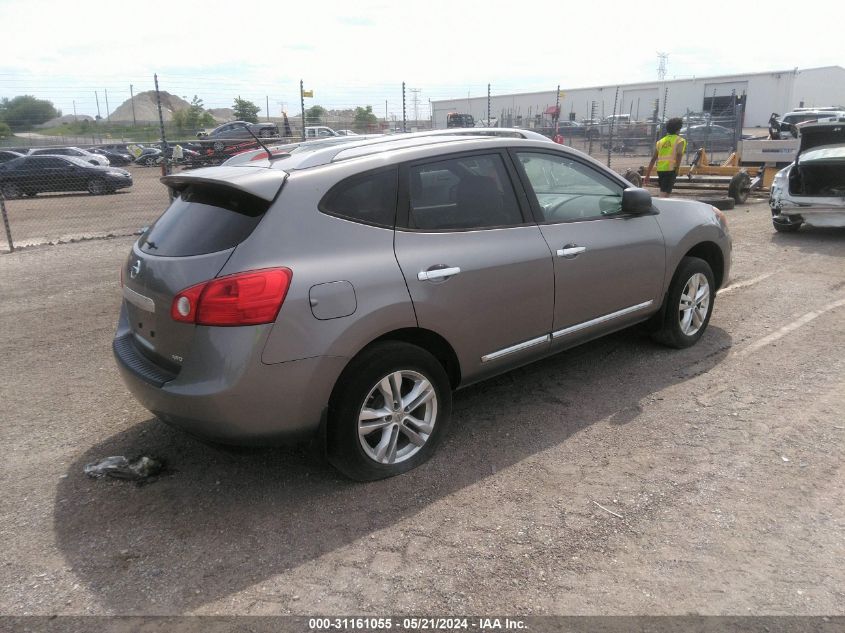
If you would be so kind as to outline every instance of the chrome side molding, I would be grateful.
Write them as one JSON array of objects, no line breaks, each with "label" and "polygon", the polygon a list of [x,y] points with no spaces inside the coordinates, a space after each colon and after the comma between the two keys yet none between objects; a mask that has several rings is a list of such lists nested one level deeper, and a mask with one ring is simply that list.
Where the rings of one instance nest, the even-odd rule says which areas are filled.
[{"label": "chrome side molding", "polygon": [[499,359],[504,356],[524,350],[529,348],[549,341],[550,337],[547,333],[546,335],[506,348],[491,353],[481,357],[482,364],[484,363]]},{"label": "chrome side molding", "polygon": [[632,306],[623,309],[609,314],[556,331],[552,333],[552,338],[557,338],[568,335],[617,318],[645,309],[653,304],[653,299],[645,302]]}]

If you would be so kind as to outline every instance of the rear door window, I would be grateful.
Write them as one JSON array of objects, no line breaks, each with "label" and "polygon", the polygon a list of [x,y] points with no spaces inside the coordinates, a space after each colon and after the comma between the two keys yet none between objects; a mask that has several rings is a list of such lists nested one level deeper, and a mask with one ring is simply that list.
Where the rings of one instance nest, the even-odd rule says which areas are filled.
[{"label": "rear door window", "polygon": [[498,154],[465,157],[431,163],[411,165],[408,170],[408,189],[410,201],[408,212],[408,228],[429,231],[482,229],[517,225],[525,223],[502,157]]},{"label": "rear door window", "polygon": [[194,184],[182,189],[170,206],[141,238],[139,244],[142,251],[153,255],[181,257],[205,254],[226,250],[236,246],[250,235],[272,203],[255,196],[229,187],[203,184]]}]

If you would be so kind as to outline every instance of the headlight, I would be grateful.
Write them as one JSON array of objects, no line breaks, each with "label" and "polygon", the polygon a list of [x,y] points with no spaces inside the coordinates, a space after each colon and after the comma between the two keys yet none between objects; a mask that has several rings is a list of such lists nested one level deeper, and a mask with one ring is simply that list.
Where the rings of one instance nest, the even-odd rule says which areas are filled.
[{"label": "headlight", "polygon": [[127,172],[120,171],[114,170],[108,170],[106,173],[109,175],[121,177],[125,177],[129,175]]},{"label": "headlight", "polygon": [[725,213],[713,205],[711,208],[718,219],[723,228],[727,230],[727,217]]}]

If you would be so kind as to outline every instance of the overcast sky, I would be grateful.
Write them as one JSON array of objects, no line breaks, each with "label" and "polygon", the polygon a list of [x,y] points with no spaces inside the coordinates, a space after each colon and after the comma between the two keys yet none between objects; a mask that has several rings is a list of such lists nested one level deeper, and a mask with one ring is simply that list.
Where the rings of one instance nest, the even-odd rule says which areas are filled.
[{"label": "overcast sky", "polygon": [[66,113],[96,114],[95,90],[105,117],[104,89],[112,110],[129,97],[130,83],[136,92],[152,89],[152,73],[158,73],[162,89],[189,99],[197,93],[208,107],[230,107],[235,95],[255,101],[264,111],[267,98],[273,116],[283,107],[296,114],[300,77],[316,96],[305,105],[320,104],[327,108],[372,105],[377,114],[401,112],[401,82],[419,90],[420,109],[427,113],[428,100],[484,94],[489,81],[495,94],[644,81],[656,79],[658,50],[668,52],[668,78],[845,64],[845,49],[841,38],[842,2],[816,0],[805,10],[790,10],[796,3],[714,2],[700,3],[584,2],[362,1],[308,3],[254,0],[249,3],[182,0],[135,2],[88,3],[35,0],[0,0],[0,97],[30,94],[51,100]]}]

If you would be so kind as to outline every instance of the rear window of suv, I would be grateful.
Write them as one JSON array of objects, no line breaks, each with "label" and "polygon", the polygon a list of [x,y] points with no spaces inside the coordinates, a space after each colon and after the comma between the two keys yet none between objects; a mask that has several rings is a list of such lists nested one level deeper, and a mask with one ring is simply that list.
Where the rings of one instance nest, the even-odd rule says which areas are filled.
[{"label": "rear window of suv", "polygon": [[178,192],[178,196],[169,207],[140,239],[139,244],[142,251],[155,255],[181,257],[205,254],[226,250],[236,246],[250,235],[272,203],[255,196],[229,187],[202,184],[188,186]]}]

